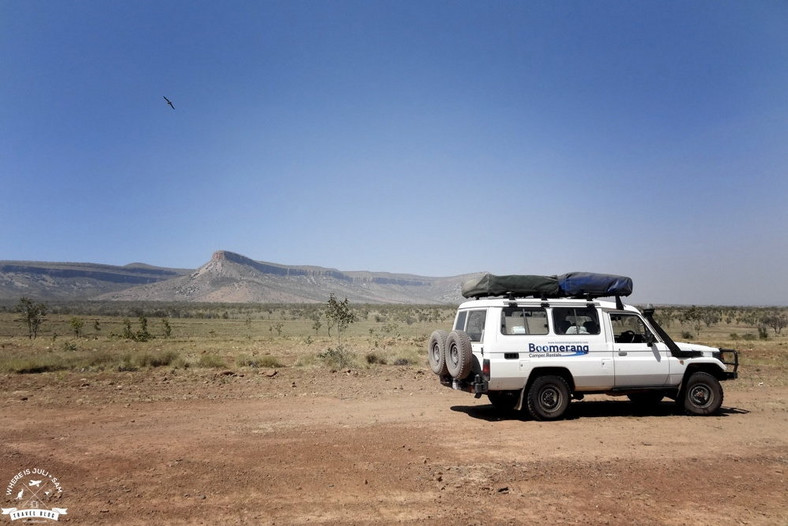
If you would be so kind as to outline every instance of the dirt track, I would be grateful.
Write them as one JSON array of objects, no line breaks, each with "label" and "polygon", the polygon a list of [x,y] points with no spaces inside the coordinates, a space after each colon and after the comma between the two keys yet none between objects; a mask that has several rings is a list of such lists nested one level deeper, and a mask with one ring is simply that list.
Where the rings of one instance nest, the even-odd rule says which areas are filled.
[{"label": "dirt track", "polygon": [[[569,420],[550,423],[500,417],[485,400],[441,387],[431,373],[408,367],[383,366],[366,371],[333,373],[302,368],[232,374],[170,372],[0,376],[2,485],[22,469],[38,467],[58,477],[64,488],[58,501],[46,504],[69,509],[59,521],[76,524],[658,524],[788,524],[788,490],[785,479],[788,427],[785,386],[728,381],[723,416],[703,418],[681,416],[666,402],[650,414],[639,414],[624,400],[593,396],[572,405]],[[13,497],[4,493],[3,508],[14,506]]]}]

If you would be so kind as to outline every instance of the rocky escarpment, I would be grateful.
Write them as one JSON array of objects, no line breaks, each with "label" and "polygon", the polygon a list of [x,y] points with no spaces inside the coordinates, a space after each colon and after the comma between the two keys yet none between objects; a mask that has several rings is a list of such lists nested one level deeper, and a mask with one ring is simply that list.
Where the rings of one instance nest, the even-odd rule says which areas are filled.
[{"label": "rocky escarpment", "polygon": [[163,268],[140,264],[119,266],[85,263],[58,263],[15,261],[1,261],[0,266],[0,299],[18,299],[21,295],[43,299],[89,299],[99,295],[113,292],[144,284],[150,284],[171,279],[186,274],[188,270]]},{"label": "rocky escarpment", "polygon": [[116,266],[85,263],[49,263],[10,261],[0,262],[0,300],[18,300],[22,295],[38,299],[77,300],[167,301],[206,302],[324,302],[332,293],[355,302],[378,303],[456,303],[462,300],[460,293],[461,283],[471,275],[437,278],[413,275],[363,271],[347,271],[315,266],[293,266],[255,260],[233,252],[221,250],[214,253],[208,262],[197,269],[170,269],[137,263],[124,266]]},{"label": "rocky escarpment", "polygon": [[108,299],[178,301],[228,302],[323,302],[332,293],[355,302],[376,303],[455,303],[461,301],[460,284],[467,276],[444,278],[433,278],[404,274],[378,273],[363,271],[342,271],[335,269],[313,266],[291,266],[254,260],[239,254],[222,250],[214,253],[209,261],[189,275],[168,281],[130,289],[104,297]]}]

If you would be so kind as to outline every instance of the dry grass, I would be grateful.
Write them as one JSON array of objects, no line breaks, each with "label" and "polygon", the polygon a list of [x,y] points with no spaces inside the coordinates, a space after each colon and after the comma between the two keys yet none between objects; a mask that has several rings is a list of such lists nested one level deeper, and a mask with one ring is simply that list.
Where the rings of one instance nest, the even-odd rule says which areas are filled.
[{"label": "dry grass", "polygon": [[[160,367],[181,368],[206,368],[367,367],[383,364],[419,364],[424,361],[423,350],[427,337],[435,327],[451,325],[455,309],[451,307],[378,306],[358,308],[359,320],[342,333],[341,347],[334,328],[328,336],[324,318],[316,331],[313,309],[287,305],[263,307],[252,311],[239,306],[233,311],[224,306],[202,306],[198,318],[167,318],[147,317],[147,330],[151,336],[147,341],[134,341],[123,336],[128,321],[134,334],[142,328],[138,317],[89,314],[55,314],[47,316],[37,339],[27,339],[25,326],[17,320],[18,315],[8,312],[0,312],[0,373],[30,373],[65,370],[82,371],[135,371]],[[71,320],[75,317],[83,319],[82,335],[75,336]]]},{"label": "dry grass", "polygon": [[[96,306],[82,309],[85,314],[71,312],[48,315],[37,339],[26,338],[25,327],[14,313],[0,311],[0,373],[34,373],[52,371],[140,371],[158,368],[217,368],[228,369],[299,367],[356,368],[386,365],[421,365],[426,363],[425,342],[435,328],[450,328],[455,311],[453,307],[421,306],[355,306],[360,319],[343,333],[340,346],[334,330],[328,335],[324,318],[316,331],[314,318],[321,306],[281,305],[276,306],[256,305],[191,305],[188,318],[147,317],[147,329],[152,337],[147,341],[134,341],[122,337],[127,320],[135,332],[140,329],[139,316],[95,314]],[[705,326],[690,341],[741,351],[741,371],[746,371],[748,381],[757,384],[765,372],[785,385],[788,368],[788,329],[777,336],[769,329],[768,339],[759,339],[758,327],[738,321],[734,315],[729,322],[722,321],[709,327]],[[686,340],[681,334],[696,330],[673,319],[666,329],[676,340]],[[81,337],[75,336],[71,321],[75,316],[84,320]]]}]

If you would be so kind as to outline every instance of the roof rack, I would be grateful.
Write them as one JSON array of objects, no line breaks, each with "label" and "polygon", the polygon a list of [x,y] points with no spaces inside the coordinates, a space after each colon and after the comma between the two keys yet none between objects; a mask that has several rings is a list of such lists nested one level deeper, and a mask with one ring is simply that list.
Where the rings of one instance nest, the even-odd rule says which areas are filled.
[{"label": "roof rack", "polygon": [[609,274],[603,274],[584,272],[571,272],[560,276],[524,275],[510,275],[498,276],[487,273],[478,278],[466,281],[462,286],[462,295],[466,298],[498,297],[503,296],[511,300],[515,298],[537,297],[545,301],[549,298],[573,298],[586,299],[590,301],[596,298],[616,296],[617,300],[617,307],[621,301],[619,297],[631,295],[632,289],[632,279],[628,277]]}]

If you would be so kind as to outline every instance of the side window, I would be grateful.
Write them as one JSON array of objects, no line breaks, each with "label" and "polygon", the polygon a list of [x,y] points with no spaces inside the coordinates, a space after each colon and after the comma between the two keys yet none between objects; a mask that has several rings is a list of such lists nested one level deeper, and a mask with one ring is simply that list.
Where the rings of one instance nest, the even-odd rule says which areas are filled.
[{"label": "side window", "polygon": [[648,342],[653,338],[650,331],[645,325],[640,317],[634,314],[622,313],[611,313],[610,317],[614,335],[614,341],[617,343],[641,343]]},{"label": "side window", "polygon": [[502,310],[501,319],[501,333],[505,335],[541,335],[548,334],[548,330],[547,315],[545,309],[537,308],[507,307]]},{"label": "side window", "polygon": [[485,325],[486,310],[475,310],[469,312],[467,324],[465,331],[473,342],[477,342],[481,341]]},{"label": "side window", "polygon": [[600,334],[600,327],[596,308],[592,307],[557,307],[552,309],[553,321],[554,329],[556,334],[591,334],[595,335]]},{"label": "side window", "polygon": [[458,315],[455,324],[453,328],[455,330],[464,330],[467,313],[467,311],[461,311]]}]

